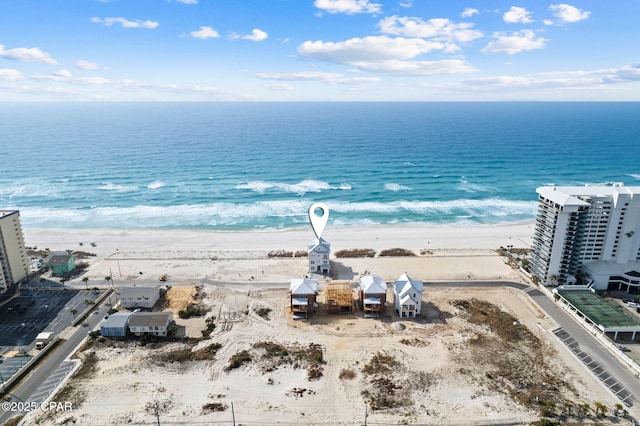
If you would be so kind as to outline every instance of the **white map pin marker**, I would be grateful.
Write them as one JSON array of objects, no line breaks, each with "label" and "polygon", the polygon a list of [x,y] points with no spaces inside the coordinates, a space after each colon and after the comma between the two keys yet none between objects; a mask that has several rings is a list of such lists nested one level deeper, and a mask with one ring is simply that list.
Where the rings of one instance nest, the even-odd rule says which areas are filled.
[{"label": "white map pin marker", "polygon": [[329,209],[327,205],[323,203],[314,203],[310,208],[308,213],[310,222],[312,226],[314,233],[319,240],[327,224],[329,216]]}]

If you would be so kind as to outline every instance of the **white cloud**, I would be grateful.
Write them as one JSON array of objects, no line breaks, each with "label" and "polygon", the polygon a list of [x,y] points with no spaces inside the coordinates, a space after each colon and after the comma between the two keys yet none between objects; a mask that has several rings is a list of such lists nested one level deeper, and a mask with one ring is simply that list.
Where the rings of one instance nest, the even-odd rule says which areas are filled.
[{"label": "white cloud", "polygon": [[613,85],[629,83],[634,83],[640,81],[640,64],[612,69],[602,69],[589,71],[551,72],[520,76],[514,76],[506,75],[466,80],[456,84],[447,86],[446,88],[460,90],[476,90],[502,92],[507,92],[515,90],[528,91],[550,89],[592,89],[601,88],[607,85]]},{"label": "white cloud", "polygon": [[483,32],[472,29],[475,24],[469,23],[455,23],[445,18],[436,18],[425,21],[420,18],[414,17],[399,17],[395,15],[381,20],[378,25],[382,33],[409,37],[430,38],[440,41],[463,42],[468,42],[483,36]]},{"label": "white cloud", "polygon": [[339,73],[333,73],[309,71],[305,71],[303,72],[281,73],[259,73],[255,75],[259,78],[265,80],[288,81],[318,81],[329,84],[368,84],[380,81],[380,78],[376,77],[354,77],[356,78],[347,77]]},{"label": "white cloud", "polygon": [[298,47],[298,53],[302,56],[342,64],[352,64],[364,61],[377,61],[395,59],[408,59],[436,50],[442,50],[446,47],[444,43],[428,41],[417,38],[392,38],[385,36],[370,36],[362,38],[354,38],[341,42],[306,41]]},{"label": "white cloud", "polygon": [[473,8],[468,7],[466,8],[465,8],[461,14],[461,17],[466,18],[471,17],[477,14],[479,14],[479,12],[478,10]]},{"label": "white cloud", "polygon": [[198,0],[175,0],[179,3],[181,3],[189,5],[194,5],[198,3]]},{"label": "white cloud", "polygon": [[104,69],[104,68],[94,62],[83,60],[77,60],[74,64],[75,67],[80,69],[87,70],[91,70]]},{"label": "white cloud", "polygon": [[414,61],[410,60],[422,54],[431,52],[435,50],[446,50],[449,46],[444,43],[424,40],[417,38],[390,38],[386,36],[356,38],[337,43],[317,41],[308,41],[301,44],[298,49],[298,53],[304,57],[339,64],[353,66],[360,70],[370,72],[411,75],[421,75],[467,73],[477,71],[463,60],[421,61]]},{"label": "white cloud", "polygon": [[148,20],[144,21],[140,20],[130,20],[120,17],[110,17],[102,19],[103,18],[93,17],[90,22],[102,24],[106,26],[111,26],[115,24],[120,24],[124,28],[135,28],[154,29],[159,26],[158,22]]},{"label": "white cloud", "polygon": [[268,34],[265,32],[259,29],[253,29],[251,35],[246,35],[241,38],[247,40],[255,41],[257,42],[262,41],[268,38]]},{"label": "white cloud", "polygon": [[512,6],[508,12],[504,13],[503,20],[508,23],[530,23],[535,22],[531,18],[531,13],[524,8],[520,7]]},{"label": "white cloud", "polygon": [[573,6],[566,4],[556,4],[549,7],[555,17],[559,19],[560,22],[565,23],[572,23],[587,19],[591,13],[583,11]]},{"label": "white cloud", "polygon": [[333,14],[338,13],[352,14],[365,13],[371,13],[373,14],[381,12],[381,4],[375,3],[370,3],[370,0],[315,0],[314,5],[317,8],[325,12]]},{"label": "white cloud", "polygon": [[12,69],[0,69],[0,80],[15,81],[24,80],[25,78],[18,70]]},{"label": "white cloud", "polygon": [[204,39],[216,38],[220,37],[218,32],[211,27],[209,26],[200,26],[198,30],[190,32],[188,35],[194,38],[205,40]]},{"label": "white cloud", "polygon": [[71,72],[65,69],[61,69],[61,70],[54,72],[53,75],[62,77],[66,78],[70,78],[72,74],[71,73]]},{"label": "white cloud", "polygon": [[263,86],[267,89],[273,91],[278,91],[282,92],[293,91],[294,87],[289,84],[285,83],[272,83],[274,84],[270,84]]},{"label": "white cloud", "polygon": [[536,37],[535,33],[531,30],[521,30],[523,31],[512,33],[512,35],[507,35],[503,33],[494,33],[495,40],[489,43],[486,47],[481,50],[482,53],[496,53],[515,54],[520,52],[544,48],[545,44],[548,40],[540,37]]},{"label": "white cloud", "polygon": [[16,60],[22,62],[39,62],[54,65],[58,64],[58,61],[50,57],[48,53],[44,52],[38,48],[17,48],[5,50],[3,45],[0,45],[0,57],[12,60]]},{"label": "white cloud", "polygon": [[398,2],[399,6],[406,8],[410,8],[413,7],[413,3],[412,0],[406,0]]}]

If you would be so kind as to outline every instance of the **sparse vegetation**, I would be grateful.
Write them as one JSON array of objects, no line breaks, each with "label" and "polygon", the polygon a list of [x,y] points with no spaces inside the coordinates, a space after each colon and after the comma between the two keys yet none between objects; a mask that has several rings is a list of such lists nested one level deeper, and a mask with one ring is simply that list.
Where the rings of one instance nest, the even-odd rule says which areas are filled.
[{"label": "sparse vegetation", "polygon": [[360,258],[375,257],[375,250],[371,249],[345,249],[339,251],[335,253],[335,258]]},{"label": "sparse vegetation", "polygon": [[223,346],[219,343],[213,343],[194,352],[192,344],[187,346],[169,351],[165,351],[154,353],[151,357],[155,363],[181,363],[193,361],[197,361],[214,360],[218,350]]},{"label": "sparse vegetation", "polygon": [[428,346],[428,342],[425,342],[425,341],[415,337],[411,339],[408,339],[404,338],[400,340],[400,343],[408,346],[423,347],[424,347]]},{"label": "sparse vegetation", "polygon": [[226,411],[227,407],[227,405],[223,403],[215,402],[211,402],[213,403],[207,403],[202,406],[202,410],[204,411],[215,412],[219,412]]},{"label": "sparse vegetation", "polygon": [[227,372],[234,369],[240,368],[241,366],[251,362],[252,360],[251,354],[246,350],[241,351],[235,354],[231,357],[227,366],[224,370]]},{"label": "sparse vegetation", "polygon": [[270,320],[269,314],[271,313],[272,309],[267,307],[261,306],[258,306],[254,307],[254,312],[259,316],[263,318],[263,319]]},{"label": "sparse vegetation", "polygon": [[351,380],[355,378],[356,374],[353,370],[349,369],[343,369],[340,371],[339,378],[342,380]]},{"label": "sparse vegetation", "polygon": [[252,345],[253,353],[246,350],[240,352],[231,357],[229,364],[224,370],[227,371],[237,368],[249,362],[255,361],[259,361],[259,366],[263,372],[268,372],[273,371],[283,365],[290,365],[296,368],[307,368],[307,380],[315,380],[323,376],[323,372],[324,356],[322,347],[317,344],[310,344],[307,346],[302,346],[292,345],[288,346],[270,341],[256,342]]},{"label": "sparse vegetation", "polygon": [[301,251],[297,251],[294,253],[294,257],[298,258],[301,257],[308,257],[308,252],[304,250],[299,250]]},{"label": "sparse vegetation", "polygon": [[377,352],[365,366],[363,367],[362,372],[366,375],[378,375],[387,374],[391,373],[394,369],[400,365],[398,361],[393,357],[389,355],[385,354],[381,352]]},{"label": "sparse vegetation", "polygon": [[[471,323],[489,328],[489,332],[477,331],[474,336],[467,341],[474,349],[470,351],[466,350],[459,354],[468,362],[485,365],[486,369],[482,376],[478,375],[474,378],[491,390],[506,394],[514,401],[529,408],[539,409],[543,416],[555,415],[556,407],[561,405],[566,398],[576,394],[575,389],[565,380],[563,375],[546,362],[549,351],[541,341],[513,316],[488,302],[475,299],[454,301],[454,306],[461,310],[461,316]],[[529,365],[526,369],[521,368],[522,365]]]},{"label": "sparse vegetation", "polygon": [[282,250],[274,250],[269,252],[267,255],[270,258],[284,258],[293,257],[294,253],[290,251]]},{"label": "sparse vegetation", "polygon": [[179,317],[183,319],[187,319],[192,317],[196,317],[203,316],[210,310],[203,305],[190,303],[182,310],[178,312]]},{"label": "sparse vegetation", "polygon": [[389,249],[386,249],[381,251],[379,254],[380,257],[411,257],[416,256],[415,252],[406,249],[400,248],[393,248]]},{"label": "sparse vegetation", "polygon": [[205,320],[206,329],[202,330],[203,338],[208,338],[213,331],[214,331],[216,327],[215,322],[216,317],[210,317]]}]

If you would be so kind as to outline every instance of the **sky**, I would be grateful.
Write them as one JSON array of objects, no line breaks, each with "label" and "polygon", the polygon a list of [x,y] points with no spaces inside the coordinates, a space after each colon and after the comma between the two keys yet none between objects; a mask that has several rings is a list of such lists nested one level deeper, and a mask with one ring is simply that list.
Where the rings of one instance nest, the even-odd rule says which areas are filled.
[{"label": "sky", "polygon": [[413,0],[0,0],[0,101],[368,101],[640,101],[640,0],[572,0],[568,3],[544,0],[499,1]]}]

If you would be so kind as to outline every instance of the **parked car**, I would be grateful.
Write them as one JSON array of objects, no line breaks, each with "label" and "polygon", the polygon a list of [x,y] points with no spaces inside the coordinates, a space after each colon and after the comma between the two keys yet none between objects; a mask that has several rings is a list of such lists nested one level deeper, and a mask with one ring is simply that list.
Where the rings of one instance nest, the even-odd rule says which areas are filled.
[{"label": "parked car", "polygon": [[630,352],[630,349],[627,347],[622,345],[618,345],[618,349],[623,352]]}]

